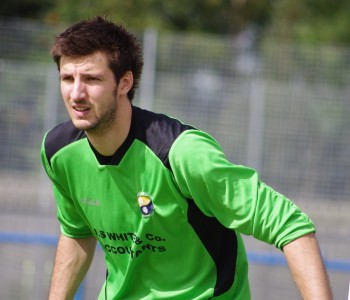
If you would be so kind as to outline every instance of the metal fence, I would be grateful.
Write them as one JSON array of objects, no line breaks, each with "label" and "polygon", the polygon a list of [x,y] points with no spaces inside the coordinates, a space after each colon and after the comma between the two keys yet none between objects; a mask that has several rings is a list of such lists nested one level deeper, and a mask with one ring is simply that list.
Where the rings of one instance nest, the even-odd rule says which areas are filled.
[{"label": "metal fence", "polygon": [[[258,169],[261,179],[292,199],[308,213],[317,225],[319,239],[329,272],[336,299],[346,299],[350,274],[350,228],[348,218],[350,210],[350,49],[326,45],[306,46],[291,44],[281,41],[268,41],[246,33],[239,37],[208,35],[161,34],[151,30],[138,34],[144,45],[145,65],[142,83],[135,100],[136,105],[166,113],[211,133],[220,143],[232,162],[251,166]],[[49,55],[50,43],[61,28],[52,28],[39,23],[20,20],[0,20],[0,263],[2,271],[0,275],[1,299],[46,299],[59,225],[55,218],[55,205],[49,182],[42,170],[39,155],[41,140],[45,131],[67,118],[58,90],[58,75]],[[284,262],[275,249],[246,237],[247,247],[251,264],[250,273],[253,299],[296,299],[298,295]],[[105,274],[101,250],[98,252],[78,297],[82,299],[95,299]]]}]

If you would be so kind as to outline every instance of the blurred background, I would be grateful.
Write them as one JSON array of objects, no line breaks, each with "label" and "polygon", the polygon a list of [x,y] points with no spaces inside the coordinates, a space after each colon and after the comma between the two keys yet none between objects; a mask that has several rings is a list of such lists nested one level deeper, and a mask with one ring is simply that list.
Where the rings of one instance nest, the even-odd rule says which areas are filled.
[{"label": "blurred background", "polygon": [[[248,165],[257,169],[262,180],[296,202],[316,223],[319,241],[329,274],[335,299],[347,299],[350,275],[350,133],[350,1],[310,0],[190,0],[167,1],[161,0],[97,1],[83,0],[2,0],[0,6],[0,268],[0,299],[46,299],[59,229],[51,186],[41,167],[39,152],[44,133],[57,124],[68,119],[60,96],[57,70],[49,55],[54,36],[76,21],[97,15],[105,15],[114,21],[124,24],[138,36],[144,47],[145,65],[142,83],[135,100],[135,105],[166,113],[211,133],[219,141],[232,163]],[[296,299],[300,298],[280,252],[271,246],[245,237],[250,265],[252,299]],[[105,275],[102,251],[98,250],[92,266],[75,299],[96,299]]]}]

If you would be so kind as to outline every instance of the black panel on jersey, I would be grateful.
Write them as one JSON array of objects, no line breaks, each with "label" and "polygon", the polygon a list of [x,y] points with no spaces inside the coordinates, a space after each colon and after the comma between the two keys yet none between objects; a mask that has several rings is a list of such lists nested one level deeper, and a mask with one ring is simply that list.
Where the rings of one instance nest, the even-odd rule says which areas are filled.
[{"label": "black panel on jersey", "polygon": [[50,161],[54,154],[64,147],[75,141],[79,140],[86,137],[85,132],[77,129],[73,125],[72,121],[68,121],[53,128],[47,135],[45,142],[45,148],[47,159],[51,165]]},{"label": "black panel on jersey", "polygon": [[90,146],[95,154],[96,157],[100,165],[118,165],[132,144],[135,139],[133,125],[132,123],[131,126],[130,131],[126,139],[113,155],[109,156],[105,156],[99,153],[93,146],[89,141]]},{"label": "black panel on jersey", "polygon": [[224,227],[216,218],[208,217],[203,214],[192,199],[188,199],[188,220],[191,225],[211,256],[217,268],[217,281],[214,290],[214,296],[219,296],[229,290],[234,281],[236,269],[237,249],[237,237],[235,231]]},{"label": "black panel on jersey", "polygon": [[[90,145],[95,154],[97,159],[101,165],[118,165],[136,138],[147,145],[163,163],[168,168],[170,169],[168,157],[169,151],[174,141],[184,130],[193,129],[193,127],[183,124],[179,121],[162,114],[155,113],[132,106],[132,118],[130,131],[126,139],[119,149],[111,156],[105,156],[97,152],[91,144]],[[71,120],[57,126],[48,133],[45,143],[46,154],[49,161],[57,151],[73,142],[86,137],[85,132],[75,128]]]},{"label": "black panel on jersey", "polygon": [[111,156],[104,156],[100,154],[92,147],[98,160],[101,165],[118,165],[132,144],[135,139],[139,140],[149,147],[162,162],[166,167],[170,169],[168,155],[171,147],[176,138],[184,131],[188,129],[193,129],[193,127],[183,124],[179,121],[162,114],[160,114],[149,111],[133,106],[132,109],[132,118],[130,131],[126,139],[119,149]]},{"label": "black panel on jersey", "polygon": [[134,132],[136,138],[146,144],[164,164],[169,170],[170,168],[168,154],[173,143],[182,132],[189,129],[194,129],[193,127],[184,124],[177,120],[162,114],[159,114],[133,107],[133,125],[137,122],[137,126],[133,126]]}]

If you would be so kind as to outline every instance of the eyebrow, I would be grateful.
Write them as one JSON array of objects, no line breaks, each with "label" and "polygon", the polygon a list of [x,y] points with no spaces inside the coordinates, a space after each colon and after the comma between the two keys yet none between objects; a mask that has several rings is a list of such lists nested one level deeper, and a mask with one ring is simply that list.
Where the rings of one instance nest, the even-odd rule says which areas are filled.
[{"label": "eyebrow", "polygon": [[[83,72],[80,72],[79,75],[83,77],[91,76],[98,77],[103,77],[105,76],[105,72],[101,71],[87,71]],[[63,71],[61,70],[59,74],[60,74],[60,77],[65,76],[73,76],[74,74],[74,72],[67,71]]]}]

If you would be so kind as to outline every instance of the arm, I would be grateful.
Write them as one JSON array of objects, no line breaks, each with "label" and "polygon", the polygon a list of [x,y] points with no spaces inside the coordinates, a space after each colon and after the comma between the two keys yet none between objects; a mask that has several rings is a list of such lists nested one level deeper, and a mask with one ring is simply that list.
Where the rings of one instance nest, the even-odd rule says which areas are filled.
[{"label": "arm", "polygon": [[[181,191],[186,197],[194,199],[198,207],[208,216],[214,216],[225,226],[247,235],[252,235],[257,239],[274,245],[279,249],[283,247],[294,278],[303,296],[308,300],[312,299],[319,300],[332,299],[328,280],[317,243],[314,235],[315,227],[312,221],[294,203],[259,180],[258,175],[255,170],[242,166],[232,164],[228,161],[219,145],[208,135],[202,132],[193,130],[186,130],[174,143],[169,153],[169,160],[174,177]],[[202,163],[208,160],[212,163]]]},{"label": "arm", "polygon": [[53,272],[51,280],[51,284],[49,294],[49,300],[73,299],[78,288],[89,268],[94,255],[96,245],[96,241],[95,237],[76,239],[65,236],[61,234],[58,244]]},{"label": "arm", "polygon": [[283,250],[294,280],[304,300],[309,300],[313,299],[322,300],[328,300],[332,299],[331,289],[326,271],[323,262],[318,244],[315,235],[312,233],[303,236],[295,240],[284,246]]}]

